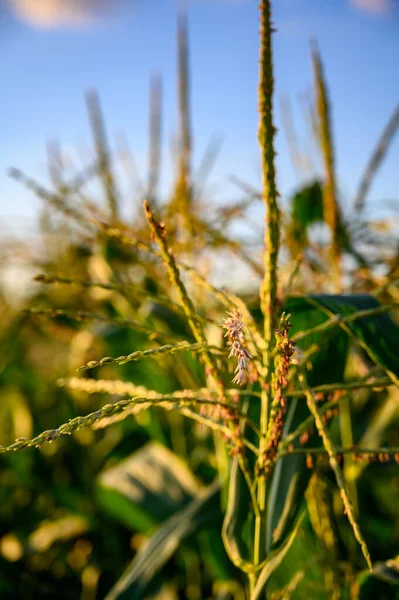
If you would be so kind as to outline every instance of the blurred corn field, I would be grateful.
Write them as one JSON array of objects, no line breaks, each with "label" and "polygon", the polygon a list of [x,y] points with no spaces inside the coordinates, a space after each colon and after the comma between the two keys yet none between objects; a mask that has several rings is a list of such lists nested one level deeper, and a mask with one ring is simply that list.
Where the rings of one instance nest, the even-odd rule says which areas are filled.
[{"label": "blurred corn field", "polygon": [[[388,600],[399,598],[399,325],[399,247],[396,221],[374,221],[367,216],[364,201],[399,125],[398,109],[391,115],[366,167],[349,211],[342,206],[335,167],[333,96],[317,45],[313,42],[310,53],[314,74],[314,95],[306,104],[310,127],[323,169],[323,177],[306,178],[290,198],[281,200],[276,186],[271,2],[260,1],[259,141],[263,176],[258,190],[235,177],[238,198],[225,205],[214,204],[204,186],[221,146],[218,139],[212,139],[200,165],[193,165],[188,22],[183,13],[177,23],[179,129],[176,140],[174,185],[167,198],[160,195],[162,108],[162,78],[155,73],[151,81],[147,176],[136,172],[133,155],[124,147],[117,157],[111,154],[99,98],[93,89],[85,97],[93,136],[93,161],[72,176],[57,142],[48,146],[49,187],[14,167],[9,174],[42,201],[39,236],[35,243],[9,240],[2,244],[0,399],[0,598],[203,600],[309,599]],[[301,171],[308,162],[297,142],[288,98],[281,106],[294,165]],[[126,198],[115,166],[119,161],[133,180],[134,198]],[[6,284],[12,259],[24,267],[15,293]],[[265,211],[264,228],[253,227],[253,213]],[[226,273],[235,273],[236,287],[226,288]],[[126,205],[133,209],[129,217],[121,216]]]}]

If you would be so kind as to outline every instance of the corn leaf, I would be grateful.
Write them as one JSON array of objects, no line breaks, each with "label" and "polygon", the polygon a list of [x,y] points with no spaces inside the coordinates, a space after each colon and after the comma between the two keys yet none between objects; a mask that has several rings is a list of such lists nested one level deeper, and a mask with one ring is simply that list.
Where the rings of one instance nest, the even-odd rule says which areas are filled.
[{"label": "corn leaf", "polygon": [[257,600],[262,597],[266,585],[271,576],[281,563],[292,545],[297,535],[306,512],[303,512],[301,516],[298,520],[295,527],[279,548],[275,550],[271,551],[261,571],[253,592],[251,595],[250,600]]},{"label": "corn leaf", "polygon": [[[268,553],[272,547],[277,547],[284,539],[294,525],[298,514],[304,501],[303,496],[312,472],[306,465],[306,457],[302,455],[292,455],[279,460],[276,464],[268,491],[268,512],[266,544]],[[308,384],[312,386],[342,381],[347,357],[348,343],[348,335],[338,328],[329,335],[323,332],[316,332],[302,339],[298,344],[304,352],[316,345],[321,348],[310,359],[313,368],[307,373]],[[303,298],[288,299],[284,311],[291,313],[292,328],[289,333],[293,337],[298,333],[318,326],[324,322],[327,318],[321,311],[313,309]],[[304,397],[297,397],[289,400],[289,405],[284,430],[283,438],[294,431],[310,414]],[[310,436],[307,445],[314,445],[318,436],[315,434]],[[292,445],[297,448],[301,446],[298,439]]]},{"label": "corn leaf", "polygon": [[[291,319],[292,325],[291,336],[314,329],[314,332],[299,339],[298,346],[305,352],[312,347],[318,347],[317,351],[310,359],[313,368],[306,373],[309,386],[342,382],[346,363],[349,342],[351,337],[359,341],[372,360],[383,367],[387,372],[395,377],[399,371],[399,366],[396,358],[399,352],[399,328],[386,313],[374,314],[347,321],[344,329],[337,324],[329,329],[316,329],[328,321],[333,314],[351,318],[360,311],[379,311],[380,305],[376,299],[368,295],[341,296],[337,295],[306,296],[289,298],[283,309],[292,315]],[[293,455],[279,460],[274,471],[268,495],[267,549],[278,546],[294,524],[303,501],[303,494],[307,486],[312,471],[306,467],[306,456]],[[290,400],[284,432],[284,437],[292,432],[310,414],[303,397]],[[317,438],[317,433],[309,438],[307,445],[312,446]],[[300,442],[296,441],[293,447],[298,447]]]},{"label": "corn leaf", "polygon": [[[252,497],[245,477],[241,469],[237,458],[233,458],[231,466],[227,505],[225,515],[222,534],[225,547],[232,562],[243,571],[250,569],[253,562],[254,535],[255,515]],[[258,424],[260,419],[260,400],[254,396],[246,400],[243,406],[243,411],[247,413],[251,421]],[[257,444],[254,432],[242,422],[244,440]],[[251,473],[254,473],[254,458],[251,453],[247,452],[247,463]]]},{"label": "corn leaf", "polygon": [[149,442],[116,466],[103,472],[99,477],[97,489],[97,497],[100,504],[119,521],[133,530],[145,533],[152,527],[164,521],[189,504],[200,491],[200,484],[181,460],[172,452],[156,442]]},{"label": "corn leaf", "polygon": [[107,595],[105,600],[113,600],[117,598],[121,600],[136,600],[143,598],[147,587],[156,575],[173,555],[185,538],[215,522],[220,518],[219,507],[217,500],[220,489],[220,482],[216,482],[206,489],[198,493],[197,497],[182,509],[169,518],[150,538],[143,548],[138,553],[124,574]]}]

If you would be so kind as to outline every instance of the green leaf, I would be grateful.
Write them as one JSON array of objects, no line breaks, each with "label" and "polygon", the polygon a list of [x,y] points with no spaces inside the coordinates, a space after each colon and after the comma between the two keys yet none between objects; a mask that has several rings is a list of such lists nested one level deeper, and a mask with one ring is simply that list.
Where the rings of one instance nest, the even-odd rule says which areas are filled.
[{"label": "green leaf", "polygon": [[186,465],[172,452],[156,442],[149,442],[115,467],[104,471],[99,478],[97,490],[97,497],[102,506],[118,520],[134,531],[146,532],[153,526],[163,521],[190,503],[199,492],[201,486]]},{"label": "green leaf", "polygon": [[[380,313],[350,321],[345,324],[345,329],[358,340],[373,362],[380,365],[389,373],[399,376],[399,363],[397,359],[399,352],[399,327],[387,313]],[[357,295],[330,295],[310,296],[309,301],[317,305],[309,307],[311,311],[325,312],[326,320],[329,312],[344,317],[349,317],[360,311],[378,309],[381,305],[373,296],[365,294]]]},{"label": "green leaf", "polygon": [[[304,496],[312,471],[306,465],[306,458],[302,455],[293,455],[277,460],[268,489],[267,514],[267,529],[266,546],[268,554],[272,547],[276,547],[283,542],[286,536],[294,525],[298,514],[304,502]],[[295,398],[291,402],[284,429],[283,439],[287,434],[292,432],[303,421],[305,412],[303,398]],[[299,447],[298,439],[293,446]]]},{"label": "green leaf", "polygon": [[[328,383],[338,383],[343,381],[350,339],[352,335],[358,340],[374,362],[381,365],[394,376],[399,374],[399,365],[397,359],[399,352],[399,328],[389,315],[380,313],[349,321],[345,326],[346,330],[337,325],[333,328],[315,331],[299,340],[298,345],[304,352],[315,345],[320,347],[311,358],[312,369],[306,373],[310,387]],[[294,523],[303,501],[303,495],[312,472],[306,465],[305,456],[293,455],[279,460],[274,470],[268,494],[267,550],[277,546],[285,537]],[[351,316],[360,311],[377,309],[381,306],[374,297],[367,295],[317,295],[306,297],[291,297],[285,302],[284,311],[292,314],[291,321],[293,326],[290,332],[292,338],[297,334],[320,326],[327,322],[332,315]],[[310,414],[303,397],[290,400],[284,432],[284,436],[293,431]],[[317,439],[316,432],[309,440],[307,445],[312,446]],[[296,441],[293,447],[298,447],[300,442]]]},{"label": "green leaf", "polygon": [[399,554],[396,558],[383,562],[377,562],[373,567],[373,575],[383,580],[394,584],[399,586]]},{"label": "green leaf", "polygon": [[[241,469],[237,458],[233,458],[231,463],[228,499],[223,526],[222,534],[225,547],[230,558],[234,565],[244,571],[252,569],[253,559],[255,515],[251,496],[247,482]],[[247,398],[243,404],[242,409],[254,423],[260,424],[260,405],[259,398],[253,396]],[[243,437],[255,444],[259,443],[251,429],[243,424]],[[247,452],[247,459],[248,467],[253,475],[255,464],[253,454]]]},{"label": "green leaf", "polygon": [[251,498],[247,484],[239,466],[238,459],[234,458],[231,465],[228,500],[222,531],[223,539],[226,550],[233,564],[244,571],[253,563],[254,515]]},{"label": "green leaf", "polygon": [[[313,367],[307,374],[307,380],[310,386],[320,385],[326,383],[334,383],[342,381],[345,369],[348,347],[348,336],[342,329],[336,327],[327,331],[316,331],[299,340],[296,344],[305,352],[313,346],[319,346],[318,352],[309,359]],[[323,301],[344,298],[346,296],[298,296],[288,298],[284,305],[284,312],[291,314],[291,324],[290,337],[295,338],[296,334],[318,327],[330,318],[320,309],[310,304],[309,299],[323,306]]]},{"label": "green leaf", "polygon": [[[302,455],[291,455],[279,460],[274,469],[268,489],[268,511],[266,543],[268,552],[279,545],[294,525],[303,504],[303,499],[312,471],[306,465],[306,457]],[[348,336],[342,329],[337,328],[328,334],[324,332],[316,332],[302,339],[298,344],[304,352],[314,345],[320,345],[320,350],[309,359],[313,367],[307,374],[307,378],[310,385],[315,386],[324,383],[335,383],[343,380],[348,348]],[[327,318],[324,313],[313,308],[304,297],[288,298],[284,306],[284,311],[291,314],[292,328],[289,333],[292,338],[298,333],[321,325]],[[289,400],[288,410],[284,428],[283,438],[294,431],[310,414],[304,397],[297,397]],[[316,433],[308,439],[308,446],[314,445],[318,437]],[[300,447],[299,439],[292,444],[296,448]]]},{"label": "green leaf", "polygon": [[358,577],[359,593],[359,600],[368,600],[376,598],[379,600],[398,600],[399,596],[399,555],[395,558],[384,562],[377,562],[373,567],[373,573],[361,572]]},{"label": "green leaf", "polygon": [[221,529],[218,522],[216,526],[207,528],[198,533],[198,539],[202,562],[207,565],[213,581],[227,581],[236,578],[237,572],[228,557],[221,537]]},{"label": "green leaf", "polygon": [[198,493],[196,498],[190,502],[187,506],[172,516],[159,528],[138,553],[124,574],[107,595],[105,600],[113,600],[117,598],[121,600],[137,600],[144,597],[145,590],[154,577],[173,555],[181,543],[187,536],[205,528],[211,523],[218,521],[220,514],[218,499],[221,484],[217,481],[206,489]]},{"label": "green leaf", "polygon": [[297,535],[306,512],[303,512],[301,516],[298,520],[295,527],[279,548],[270,552],[265,562],[253,591],[249,600],[257,600],[262,597],[262,594],[267,583],[272,574],[279,566],[289,550]]},{"label": "green leaf", "polygon": [[[299,189],[291,198],[291,221],[288,227],[287,234],[287,239],[288,245],[293,256],[305,249],[307,244],[307,237],[309,228],[314,224],[324,222],[323,194],[323,182],[317,180]],[[354,247],[351,240],[348,226],[343,220],[340,213],[338,216],[338,239],[341,249],[351,254],[362,265],[366,264],[364,258]]]},{"label": "green leaf", "polygon": [[[319,543],[315,535],[309,520],[309,510],[307,510],[300,529],[293,542],[286,557],[275,571],[267,586],[268,595],[273,598],[274,593],[280,599],[280,593],[283,599],[282,590],[296,579],[300,573],[304,573],[305,576],[293,593],[294,600],[313,600],[314,597],[318,600],[331,600],[331,593],[325,587],[325,571],[331,557],[323,554]],[[343,593],[343,598],[347,597]]]},{"label": "green leaf", "polygon": [[292,207],[291,212],[292,220],[294,221],[297,233],[301,237],[305,235],[308,228],[314,223],[323,221],[323,196],[322,183],[318,181],[314,181],[313,183],[302,188],[294,194],[291,200]]}]

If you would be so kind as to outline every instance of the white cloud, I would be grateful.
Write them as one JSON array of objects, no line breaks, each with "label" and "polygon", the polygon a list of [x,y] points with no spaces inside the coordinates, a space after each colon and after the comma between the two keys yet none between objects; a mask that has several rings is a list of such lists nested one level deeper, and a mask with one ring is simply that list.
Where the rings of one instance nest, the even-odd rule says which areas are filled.
[{"label": "white cloud", "polygon": [[[9,6],[16,16],[33,26],[43,28],[66,27],[78,27],[97,20],[102,17],[109,11],[119,7],[124,0],[0,0],[0,4],[4,3]],[[378,14],[388,13],[392,6],[392,0],[348,0],[351,5],[363,11]],[[240,4],[249,0],[218,0]],[[216,0],[189,0],[193,2],[211,2]]]},{"label": "white cloud", "polygon": [[391,0],[350,0],[353,5],[358,8],[365,11],[374,13],[378,13],[383,14],[388,12],[392,8],[392,4]]},{"label": "white cloud", "polygon": [[118,0],[4,0],[19,18],[32,25],[38,27],[47,28],[65,26],[79,26],[84,25],[104,15],[105,12],[118,3]]}]

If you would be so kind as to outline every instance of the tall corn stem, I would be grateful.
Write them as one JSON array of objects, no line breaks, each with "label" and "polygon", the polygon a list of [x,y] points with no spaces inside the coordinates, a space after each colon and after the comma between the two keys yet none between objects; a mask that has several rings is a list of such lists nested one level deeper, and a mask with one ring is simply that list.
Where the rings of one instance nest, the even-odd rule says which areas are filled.
[{"label": "tall corn stem", "polygon": [[[179,169],[180,177],[185,179],[186,186],[189,186],[190,174],[191,136],[189,102],[189,76],[188,53],[188,32],[187,17],[186,13],[179,14],[178,29],[178,65],[179,77],[178,88],[180,129],[179,150]],[[188,202],[189,198],[184,198]]]},{"label": "tall corn stem", "polygon": [[191,177],[191,156],[192,146],[191,133],[190,110],[189,102],[190,94],[189,67],[188,56],[189,52],[188,43],[188,32],[187,13],[181,12],[178,19],[177,35],[178,55],[177,53],[178,70],[178,112],[179,122],[178,145],[178,163],[177,178],[175,186],[174,195],[169,210],[170,222],[175,221],[177,215],[179,225],[174,229],[179,232],[181,228],[187,240],[187,236],[192,243],[192,224],[191,220],[192,202]]},{"label": "tall corn stem", "polygon": [[118,195],[116,187],[116,183],[112,172],[110,156],[107,140],[104,122],[99,99],[95,91],[91,90],[86,94],[86,99],[89,117],[93,134],[99,172],[103,185],[111,216],[114,219],[118,217]]},{"label": "tall corn stem", "polygon": [[335,280],[335,287],[337,292],[341,292],[341,277],[339,233],[340,221],[339,207],[337,197],[334,154],[331,123],[330,106],[326,82],[324,76],[323,67],[318,50],[315,45],[312,49],[312,57],[314,72],[318,123],[317,123],[319,142],[323,157],[324,167],[323,205],[324,219],[331,231],[332,239],[330,249],[330,258]]},{"label": "tall corn stem", "polygon": [[[276,130],[273,123],[273,97],[274,83],[272,57],[271,36],[272,30],[270,0],[262,0],[260,4],[260,75],[258,92],[259,104],[259,123],[258,138],[261,149],[263,194],[266,212],[265,219],[265,245],[264,262],[265,272],[260,291],[260,302],[264,320],[264,334],[265,346],[263,355],[264,379],[261,401],[261,415],[260,428],[263,436],[260,449],[260,461],[265,450],[265,439],[267,434],[269,410],[272,401],[271,392],[271,385],[273,366],[272,346],[276,321],[277,273],[278,250],[280,237],[279,228],[280,217],[277,202],[278,193],[276,188],[274,159],[275,155],[274,146],[274,136]],[[260,515],[256,523],[254,556],[256,565],[263,560],[265,552],[266,520],[266,477],[260,462],[258,472],[257,490]]]},{"label": "tall corn stem", "polygon": [[151,203],[156,206],[158,203],[158,189],[160,174],[161,142],[162,108],[162,81],[160,75],[156,74],[151,78],[150,89],[150,119],[149,128],[150,132],[149,165],[148,188],[147,194]]},{"label": "tall corn stem", "polygon": [[374,149],[360,181],[359,187],[355,197],[354,206],[356,211],[361,212],[364,208],[365,201],[371,185],[376,174],[382,163],[394,137],[399,129],[399,104],[398,104],[385,127],[377,144]]},{"label": "tall corn stem", "polygon": [[[177,265],[172,252],[167,244],[164,231],[160,225],[155,219],[148,202],[144,200],[144,208],[147,220],[152,234],[159,248],[162,257],[168,270],[170,280],[173,283],[177,290],[183,310],[186,315],[188,323],[195,338],[198,344],[207,346],[207,342],[201,322],[197,318],[196,311],[192,301],[188,294],[181,278],[179,269]],[[228,402],[224,384],[220,377],[217,363],[214,356],[205,347],[203,355],[204,362],[208,370],[209,374],[213,379],[220,398],[224,402]]]}]

